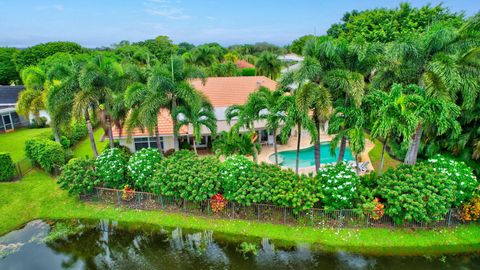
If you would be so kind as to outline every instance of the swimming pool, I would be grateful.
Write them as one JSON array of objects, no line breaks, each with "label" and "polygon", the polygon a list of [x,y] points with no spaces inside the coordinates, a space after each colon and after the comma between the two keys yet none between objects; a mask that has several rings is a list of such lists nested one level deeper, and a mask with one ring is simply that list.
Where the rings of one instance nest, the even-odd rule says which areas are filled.
[{"label": "swimming pool", "polygon": [[[299,159],[299,168],[315,166],[314,151],[314,145],[300,150]],[[291,150],[287,151],[278,152],[279,161],[279,165],[290,168],[295,169],[296,155],[296,150]],[[330,143],[322,143],[320,146],[321,163],[332,163],[337,161],[339,150],[338,146],[336,150],[336,155],[331,155],[330,150]],[[347,146],[345,151],[344,158],[345,161],[350,161],[355,160],[351,151]],[[274,162],[275,160],[274,154],[269,156],[270,161]]]}]

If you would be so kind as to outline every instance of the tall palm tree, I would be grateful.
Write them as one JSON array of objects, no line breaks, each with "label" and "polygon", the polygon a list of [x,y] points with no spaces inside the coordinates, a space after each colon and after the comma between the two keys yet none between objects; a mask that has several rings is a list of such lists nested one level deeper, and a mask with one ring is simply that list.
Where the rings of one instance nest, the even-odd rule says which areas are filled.
[{"label": "tall palm tree", "polygon": [[197,152],[196,142],[201,140],[202,133],[201,132],[202,127],[205,127],[211,131],[212,137],[216,136],[217,123],[215,114],[212,105],[208,102],[207,98],[199,93],[197,93],[198,98],[197,98],[177,107],[173,113],[175,118],[178,119],[176,125],[175,132],[179,132],[180,129],[184,126],[191,126],[193,131],[193,147],[196,154]]},{"label": "tall palm tree", "polygon": [[218,53],[216,49],[207,45],[203,45],[198,47],[194,49],[192,53],[193,59],[192,59],[194,64],[205,67],[211,66],[213,63],[217,61],[217,53]]},{"label": "tall palm tree", "polygon": [[[479,95],[480,83],[480,62],[478,61],[480,53],[479,45],[480,19],[480,13],[469,19],[461,28],[457,29],[439,24],[431,27],[429,31],[424,34],[400,41],[391,45],[387,51],[385,59],[379,65],[374,81],[375,87],[387,89],[395,82],[405,84],[415,84],[424,89],[425,94],[430,100],[435,99],[439,102],[455,102],[467,111],[472,110]],[[420,124],[412,136],[412,142],[409,147],[407,156],[405,160],[406,164],[415,164],[424,128]]]},{"label": "tall palm tree", "polygon": [[416,124],[416,119],[413,113],[412,108],[409,103],[409,97],[404,93],[402,85],[394,84],[390,92],[386,92],[378,90],[373,91],[366,96],[365,101],[365,111],[369,111],[372,125],[371,130],[371,134],[373,138],[383,138],[383,144],[378,175],[382,175],[384,164],[384,157],[389,139],[394,136],[401,136],[408,143]]},{"label": "tall palm tree", "polygon": [[300,96],[298,90],[294,95],[290,96],[285,96],[279,101],[280,105],[286,109],[286,115],[284,125],[280,135],[283,141],[287,141],[293,128],[297,128],[297,136],[296,159],[296,164],[295,171],[298,175],[299,165],[299,158],[301,140],[302,128],[308,130],[312,138],[316,138],[317,134],[316,133],[315,123],[314,122],[309,115],[309,111],[301,104],[302,100],[301,101]]},{"label": "tall palm tree", "polygon": [[332,154],[335,152],[339,142],[345,140],[349,140],[351,150],[355,155],[355,159],[357,166],[357,173],[359,173],[358,160],[358,155],[364,150],[365,142],[364,130],[366,127],[366,123],[367,117],[365,112],[360,108],[352,106],[345,106],[347,107],[338,106],[335,109],[329,123],[329,129],[336,134],[332,140],[330,145]]},{"label": "tall palm tree", "polygon": [[162,90],[155,87],[151,87],[150,80],[148,85],[146,85],[138,82],[131,85],[127,88],[125,95],[125,105],[130,109],[125,123],[127,130],[128,137],[130,138],[134,128],[147,129],[149,133],[155,135],[157,147],[161,155],[163,152],[160,139],[158,121],[158,114],[165,105],[166,104],[166,100]]},{"label": "tall palm tree", "polygon": [[28,120],[30,120],[30,115],[32,114],[38,122],[40,115],[40,111],[45,108],[45,95],[44,88],[46,80],[46,76],[43,70],[38,67],[32,67],[28,67],[21,71],[21,76],[23,83],[24,81],[25,89],[20,94],[18,100],[17,107],[17,111],[22,115]]},{"label": "tall palm tree", "polygon": [[267,51],[266,51],[262,53],[261,53],[258,58],[255,64],[257,73],[259,75],[263,75],[268,77],[274,80],[277,78],[280,73],[282,65],[281,61],[279,60],[277,55],[271,52]]},{"label": "tall palm tree", "polygon": [[251,112],[256,120],[265,120],[267,129],[272,132],[275,160],[275,164],[278,164],[277,145],[277,133],[281,123],[285,120],[285,109],[279,106],[279,100],[284,96],[284,90],[280,89],[273,91],[269,89],[264,87],[260,87],[257,91],[252,93],[248,98],[246,102],[246,106],[252,108]]},{"label": "tall palm tree", "polygon": [[331,96],[328,90],[324,87],[313,82],[309,82],[298,89],[297,93],[298,97],[298,102],[299,106],[301,106],[303,110],[311,111],[313,120],[315,124],[316,132],[316,136],[314,142],[314,152],[316,172],[320,169],[321,160],[321,153],[320,149],[321,143],[320,137],[321,133],[321,129],[324,129],[326,123],[330,117],[332,109],[332,103]]},{"label": "tall palm tree", "polygon": [[[181,57],[172,57],[169,64],[155,66],[151,71],[148,81],[148,88],[152,89],[156,92],[155,96],[162,96],[162,100],[167,100],[162,107],[168,109],[172,117],[173,129],[175,130],[177,119],[173,117],[173,113],[178,105],[182,105],[194,96],[195,89],[190,85],[189,80],[191,79],[198,78],[205,79],[205,73],[200,69],[190,65],[186,65]],[[174,147],[175,151],[179,151],[178,134],[174,131]],[[157,103],[154,100],[146,101],[147,102]]]}]

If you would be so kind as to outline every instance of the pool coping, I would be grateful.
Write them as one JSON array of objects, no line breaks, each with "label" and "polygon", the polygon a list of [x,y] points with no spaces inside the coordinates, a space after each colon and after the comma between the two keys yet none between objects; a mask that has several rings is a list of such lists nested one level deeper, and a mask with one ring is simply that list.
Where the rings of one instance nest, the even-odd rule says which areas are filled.
[{"label": "pool coping", "polygon": [[[364,139],[366,140],[365,150],[359,155],[359,159],[362,162],[368,162],[368,172],[374,171],[373,166],[368,154],[374,147],[374,143],[368,139]],[[276,164],[272,161],[268,158],[274,153],[274,146],[262,146],[262,150],[258,156],[258,162],[264,162],[270,164]],[[289,151],[296,150],[297,139],[297,135],[292,135],[286,144],[277,144],[277,152]],[[300,150],[308,148],[313,146],[312,142],[311,137],[307,132],[302,132],[301,139]],[[315,166],[305,167],[299,168],[299,174],[315,174]],[[320,137],[321,143],[329,142],[333,139],[334,135],[330,134],[326,134],[322,133]],[[295,170],[289,167],[278,165],[284,169]],[[322,163],[321,166],[325,166],[331,163]],[[364,172],[359,174],[365,174]],[[347,141],[347,146],[349,145]]]}]

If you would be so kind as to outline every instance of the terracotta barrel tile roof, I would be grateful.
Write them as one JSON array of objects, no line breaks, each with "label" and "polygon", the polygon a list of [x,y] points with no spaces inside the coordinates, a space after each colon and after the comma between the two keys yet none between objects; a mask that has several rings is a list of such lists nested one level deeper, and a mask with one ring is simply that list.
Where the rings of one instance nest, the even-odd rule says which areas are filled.
[{"label": "terracotta barrel tile roof", "polygon": [[254,68],[256,67],[252,64],[244,60],[239,60],[235,62],[236,66],[241,69],[246,68]]},{"label": "terracotta barrel tile roof", "polygon": [[[193,87],[205,94],[210,101],[213,107],[227,107],[233,105],[237,105],[244,104],[249,94],[257,90],[262,86],[274,90],[277,86],[276,82],[264,76],[249,76],[245,77],[211,77],[207,78],[205,84],[199,79],[191,80],[190,82]],[[166,109],[162,109],[158,114],[159,132],[160,135],[173,135],[173,126],[170,113]],[[122,137],[128,136],[125,130],[120,131],[120,128],[114,128],[113,133],[114,137]],[[135,129],[132,135],[135,136],[149,136],[148,131],[146,130]],[[188,127],[186,126],[181,129],[180,134],[188,134]]]}]

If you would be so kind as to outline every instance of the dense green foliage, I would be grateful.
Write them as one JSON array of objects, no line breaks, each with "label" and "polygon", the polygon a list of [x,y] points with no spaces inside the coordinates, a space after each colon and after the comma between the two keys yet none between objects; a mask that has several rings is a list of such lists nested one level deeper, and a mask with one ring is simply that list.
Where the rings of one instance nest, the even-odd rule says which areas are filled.
[{"label": "dense green foliage", "polygon": [[127,162],[127,159],[120,149],[116,148],[112,148],[104,151],[98,156],[95,162],[96,174],[100,181],[105,187],[112,188],[123,188],[124,185],[130,183],[127,179],[127,170],[126,166]]},{"label": "dense green foliage", "polygon": [[328,35],[333,37],[346,39],[350,41],[355,40],[361,40],[369,42],[391,42],[410,34],[415,33],[424,33],[433,23],[443,23],[446,25],[458,27],[463,23],[463,15],[451,12],[446,8],[441,5],[433,6],[424,6],[420,8],[416,8],[407,3],[402,3],[399,8],[394,9],[378,8],[370,10],[347,12],[343,17],[341,23],[333,24],[327,31]]},{"label": "dense green foliage", "polygon": [[19,75],[16,69],[14,59],[14,55],[18,53],[19,51],[18,49],[12,48],[0,48],[0,85],[7,85],[13,82],[19,83]]},{"label": "dense green foliage", "polygon": [[62,169],[62,173],[57,179],[58,184],[61,188],[66,190],[72,194],[88,194],[93,192],[94,188],[100,184],[100,180],[96,177],[94,167],[94,161],[89,159],[74,158],[69,161]]},{"label": "dense green foliage", "polygon": [[254,68],[244,68],[242,69],[241,70],[241,76],[255,76],[256,74],[256,69]]},{"label": "dense green foliage", "polygon": [[222,187],[226,199],[245,205],[250,205],[253,203],[272,203],[276,205],[291,207],[297,212],[312,208],[319,199],[319,188],[316,184],[315,179],[304,176],[299,176],[290,170],[283,170],[277,166],[264,164],[257,165],[243,156],[235,155],[226,159],[222,165],[221,178]]},{"label": "dense green foliage", "polygon": [[53,55],[56,53],[62,52],[74,54],[83,52],[84,50],[81,46],[73,42],[47,42],[49,43],[40,44],[30,47],[20,51],[19,53],[15,55],[14,59],[16,66],[17,71],[20,71],[27,67],[35,65],[39,63],[43,59]]},{"label": "dense green foliage", "polygon": [[319,169],[318,175],[314,178],[318,179],[320,185],[320,189],[322,193],[322,203],[326,209],[350,209],[354,207],[354,201],[359,183],[359,178],[355,171],[346,163],[343,162],[336,165],[328,165]]},{"label": "dense green foliage", "polygon": [[133,44],[144,47],[146,47],[150,52],[152,54],[156,57],[156,59],[162,63],[167,63],[170,59],[173,54],[176,54],[177,49],[168,36],[158,36],[157,38],[138,42]]},{"label": "dense green foliage", "polygon": [[441,220],[443,215],[447,213],[449,208],[455,200],[456,189],[457,183],[447,175],[436,170],[431,164],[422,163],[415,165],[403,165],[394,170],[389,170],[378,180],[379,190],[379,195],[386,200],[385,205],[385,213],[394,219],[395,222],[399,224],[412,221],[429,223]]},{"label": "dense green foliage", "polygon": [[15,166],[11,157],[10,154],[0,152],[0,182],[8,181],[12,179],[15,175],[16,171]]},{"label": "dense green foliage", "polygon": [[473,173],[472,169],[463,162],[456,161],[456,160],[439,155],[436,155],[426,161],[427,166],[433,167],[435,171],[439,172],[447,176],[451,180],[456,184],[455,191],[455,200],[453,204],[456,208],[462,204],[471,200],[475,196],[475,192],[478,192],[480,187],[478,181],[476,177]]},{"label": "dense green foliage", "polygon": [[316,36],[310,35],[305,35],[293,41],[289,47],[289,50],[294,53],[300,55],[304,54],[303,53],[303,49],[307,41],[315,37]]},{"label": "dense green foliage", "polygon": [[190,201],[199,202],[210,198],[219,192],[220,188],[220,161],[214,157],[205,157],[201,158],[188,151],[182,150],[175,153],[168,158],[164,159],[158,164],[156,173],[151,184],[151,188],[154,193],[172,197],[181,198]]},{"label": "dense green foliage", "polygon": [[150,184],[156,169],[156,165],[161,161],[162,157],[158,150],[159,149],[145,148],[138,151],[131,155],[127,165],[128,172],[129,176],[132,180],[134,188],[145,191],[150,191]]},{"label": "dense green foliage", "polygon": [[48,172],[53,172],[54,169],[58,169],[65,164],[65,152],[62,146],[58,143],[52,141],[48,139],[40,138],[33,138],[25,142],[25,152],[27,157],[34,163],[39,165],[43,169]]}]

